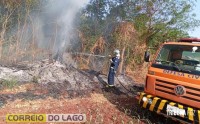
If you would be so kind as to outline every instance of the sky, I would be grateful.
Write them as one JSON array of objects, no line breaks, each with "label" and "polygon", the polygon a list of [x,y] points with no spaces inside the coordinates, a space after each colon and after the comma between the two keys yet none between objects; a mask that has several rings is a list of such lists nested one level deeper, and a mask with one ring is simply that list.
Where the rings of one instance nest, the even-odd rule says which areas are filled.
[{"label": "sky", "polygon": [[[194,27],[194,31],[190,31],[188,32],[191,37],[193,37],[200,38],[200,26],[195,28]],[[200,20],[200,0],[197,0],[196,5],[194,8],[194,11],[192,11],[196,14],[196,18]]]}]

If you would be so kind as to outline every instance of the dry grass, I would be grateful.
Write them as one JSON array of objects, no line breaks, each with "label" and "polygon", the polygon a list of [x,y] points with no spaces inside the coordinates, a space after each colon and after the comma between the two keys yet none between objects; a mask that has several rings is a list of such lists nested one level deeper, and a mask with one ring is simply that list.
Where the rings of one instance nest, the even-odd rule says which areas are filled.
[{"label": "dry grass", "polygon": [[145,82],[146,76],[148,69],[148,63],[143,63],[143,64],[138,66],[133,69],[135,70],[127,69],[127,75],[132,78],[135,82],[135,83],[144,84]]},{"label": "dry grass", "polygon": [[[107,123],[112,124],[143,124],[143,122],[148,122],[148,120],[139,113],[137,112],[139,108],[138,107],[136,103],[138,102],[133,99],[134,98],[129,98],[125,96],[121,95],[120,96],[108,93],[92,93],[90,97],[86,97],[80,98],[79,97],[71,99],[67,99],[63,98],[57,99],[50,97],[44,98],[46,99],[25,100],[18,98],[13,101],[9,101],[9,100],[1,107],[0,108],[0,116],[5,116],[5,113],[34,113],[32,114],[41,113],[47,114],[54,113],[66,114],[73,113],[82,113],[86,114],[87,120],[88,121],[84,123],[86,124],[103,124]],[[7,89],[0,91],[0,93],[4,95],[13,94],[13,95],[27,92],[30,88],[34,87],[35,83],[31,83],[23,85],[14,88],[14,90]],[[5,122],[4,118],[0,118],[0,122]]]}]

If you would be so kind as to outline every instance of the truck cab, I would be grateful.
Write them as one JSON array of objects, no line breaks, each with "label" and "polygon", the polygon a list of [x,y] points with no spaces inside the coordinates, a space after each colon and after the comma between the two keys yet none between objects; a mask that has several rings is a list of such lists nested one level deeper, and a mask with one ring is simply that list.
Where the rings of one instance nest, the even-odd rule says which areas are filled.
[{"label": "truck cab", "polygon": [[146,74],[146,79],[144,91],[140,93],[139,102],[142,108],[148,109],[162,115],[175,119],[186,122],[200,123],[200,39],[196,38],[183,38],[176,42],[166,42],[162,44],[158,50],[154,59],[150,61],[150,52],[146,51],[144,58],[146,62],[149,62],[149,66],[147,76]]}]

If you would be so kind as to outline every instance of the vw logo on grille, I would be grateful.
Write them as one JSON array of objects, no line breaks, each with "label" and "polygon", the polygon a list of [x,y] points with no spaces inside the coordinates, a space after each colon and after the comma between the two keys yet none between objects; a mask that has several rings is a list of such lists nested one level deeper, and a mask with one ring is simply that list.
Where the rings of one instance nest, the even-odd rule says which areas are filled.
[{"label": "vw logo on grille", "polygon": [[186,91],[185,87],[184,87],[180,85],[179,85],[177,86],[176,86],[174,90],[176,95],[179,96],[183,96],[186,92]]}]

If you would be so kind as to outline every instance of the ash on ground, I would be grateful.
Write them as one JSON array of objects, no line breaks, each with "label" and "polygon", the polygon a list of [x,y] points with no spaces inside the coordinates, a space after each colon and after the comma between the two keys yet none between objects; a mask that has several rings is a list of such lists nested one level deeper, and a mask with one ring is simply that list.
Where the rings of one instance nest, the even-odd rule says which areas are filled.
[{"label": "ash on ground", "polygon": [[[19,93],[14,96],[10,96],[6,95],[2,96],[0,101],[5,98],[13,100],[17,98],[26,99],[35,99],[48,97],[50,96],[56,98],[64,97],[65,98],[84,97],[89,95],[94,92],[102,92],[111,90],[105,87],[107,83],[107,76],[99,73],[99,72],[92,70],[81,70],[76,68],[72,65],[62,64],[58,61],[51,63],[47,60],[35,62],[31,64],[24,62],[10,67],[0,66],[0,78],[1,80],[0,85],[2,85],[2,82],[8,80],[13,80],[17,81],[20,86],[27,83],[32,83],[35,85],[24,93]],[[122,94],[135,95],[138,90],[142,90],[142,86],[135,85],[133,80],[129,77],[122,75],[118,75],[115,80],[116,87],[110,91],[115,92],[119,95]]]}]

